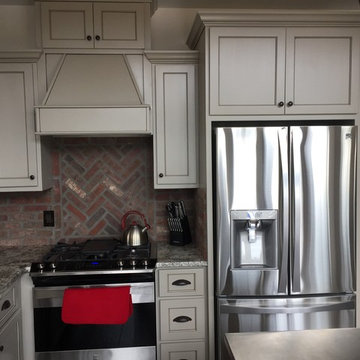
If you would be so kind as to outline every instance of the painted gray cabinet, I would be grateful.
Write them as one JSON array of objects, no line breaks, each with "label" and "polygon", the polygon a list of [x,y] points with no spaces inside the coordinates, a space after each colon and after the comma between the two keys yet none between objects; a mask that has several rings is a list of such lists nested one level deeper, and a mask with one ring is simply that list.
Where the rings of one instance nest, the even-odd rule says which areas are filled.
[{"label": "painted gray cabinet", "polygon": [[359,45],[359,30],[354,28],[338,27],[248,27],[210,27],[209,77],[209,109],[210,115],[299,114],[336,114],[357,113],[358,109]]},{"label": "painted gray cabinet", "polygon": [[144,48],[147,35],[145,29],[145,17],[149,17],[149,8],[148,4],[141,3],[91,2],[57,2],[41,2],[42,43],[44,48],[85,48],[90,49],[97,48],[101,49],[108,48]]},{"label": "painted gray cabinet", "polygon": [[[41,144],[39,136],[35,135],[34,107],[36,95],[36,85],[37,67],[35,63],[17,62],[6,62],[0,62],[0,116],[1,120],[0,125],[0,192],[11,191],[38,191],[50,187],[49,174],[50,167],[41,162],[48,157],[46,150]],[[25,54],[21,61],[27,61],[26,54]],[[0,52],[0,59],[2,55]]]},{"label": "painted gray cabinet", "polygon": [[197,52],[182,52],[174,53],[170,52],[161,54],[156,52],[146,53],[153,65],[154,97],[154,184],[154,188],[193,188],[198,186],[198,171],[197,94]]},{"label": "painted gray cabinet", "polygon": [[206,319],[207,305],[205,294],[206,268],[201,267],[197,268],[178,268],[158,269],[156,275],[157,301],[156,299],[157,315],[158,360],[178,360],[182,359],[197,360],[203,360],[207,359],[206,354],[207,333],[206,329],[207,323]]},{"label": "painted gray cabinet", "polygon": [[20,283],[18,280],[14,285],[10,287],[8,291],[0,295],[0,359],[9,360],[23,360],[22,351],[22,329],[21,320],[20,297]]}]

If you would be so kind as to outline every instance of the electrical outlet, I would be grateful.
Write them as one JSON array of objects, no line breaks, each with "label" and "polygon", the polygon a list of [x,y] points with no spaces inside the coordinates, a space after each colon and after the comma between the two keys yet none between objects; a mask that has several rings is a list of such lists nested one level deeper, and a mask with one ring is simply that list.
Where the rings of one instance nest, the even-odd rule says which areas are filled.
[{"label": "electrical outlet", "polygon": [[52,210],[45,210],[43,213],[43,223],[44,227],[54,227],[55,223],[54,215],[54,211]]}]

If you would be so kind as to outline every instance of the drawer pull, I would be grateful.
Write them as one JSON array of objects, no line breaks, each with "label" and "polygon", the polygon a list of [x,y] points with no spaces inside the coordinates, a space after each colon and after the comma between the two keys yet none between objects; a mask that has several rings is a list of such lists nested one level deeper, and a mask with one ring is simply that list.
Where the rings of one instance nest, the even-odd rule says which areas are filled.
[{"label": "drawer pull", "polygon": [[0,347],[0,352],[3,352],[4,350],[4,346],[2,344]]},{"label": "drawer pull", "polygon": [[7,300],[2,304],[1,311],[7,310],[6,309],[10,308],[11,304],[9,300]]},{"label": "drawer pull", "polygon": [[186,316],[179,316],[175,318],[174,317],[173,322],[182,323],[188,322],[193,320],[190,317]]},{"label": "drawer pull", "polygon": [[191,283],[191,282],[185,279],[179,279],[175,281],[172,284],[172,285],[177,286],[183,286],[190,285]]}]

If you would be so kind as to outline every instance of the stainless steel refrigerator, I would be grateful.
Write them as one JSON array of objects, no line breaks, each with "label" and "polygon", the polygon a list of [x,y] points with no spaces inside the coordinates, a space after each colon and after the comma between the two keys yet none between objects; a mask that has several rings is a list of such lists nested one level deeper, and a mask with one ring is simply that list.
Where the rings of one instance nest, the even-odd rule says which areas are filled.
[{"label": "stainless steel refrigerator", "polygon": [[215,127],[214,169],[215,207],[215,255],[218,359],[227,359],[223,346],[223,334],[229,332],[278,331],[346,327],[355,327],[355,294],[356,182],[356,158],[357,130],[355,126],[308,126]]}]

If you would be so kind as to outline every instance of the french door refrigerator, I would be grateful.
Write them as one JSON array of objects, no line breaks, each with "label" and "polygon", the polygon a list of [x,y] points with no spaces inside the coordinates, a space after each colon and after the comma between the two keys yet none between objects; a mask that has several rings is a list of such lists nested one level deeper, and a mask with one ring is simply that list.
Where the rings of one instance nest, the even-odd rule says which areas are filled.
[{"label": "french door refrigerator", "polygon": [[216,222],[215,227],[215,244],[218,359],[227,359],[224,349],[223,335],[228,332],[277,331],[323,328],[355,327],[355,297],[356,163],[357,130],[355,126],[310,126],[219,127],[215,127],[214,201]]}]

